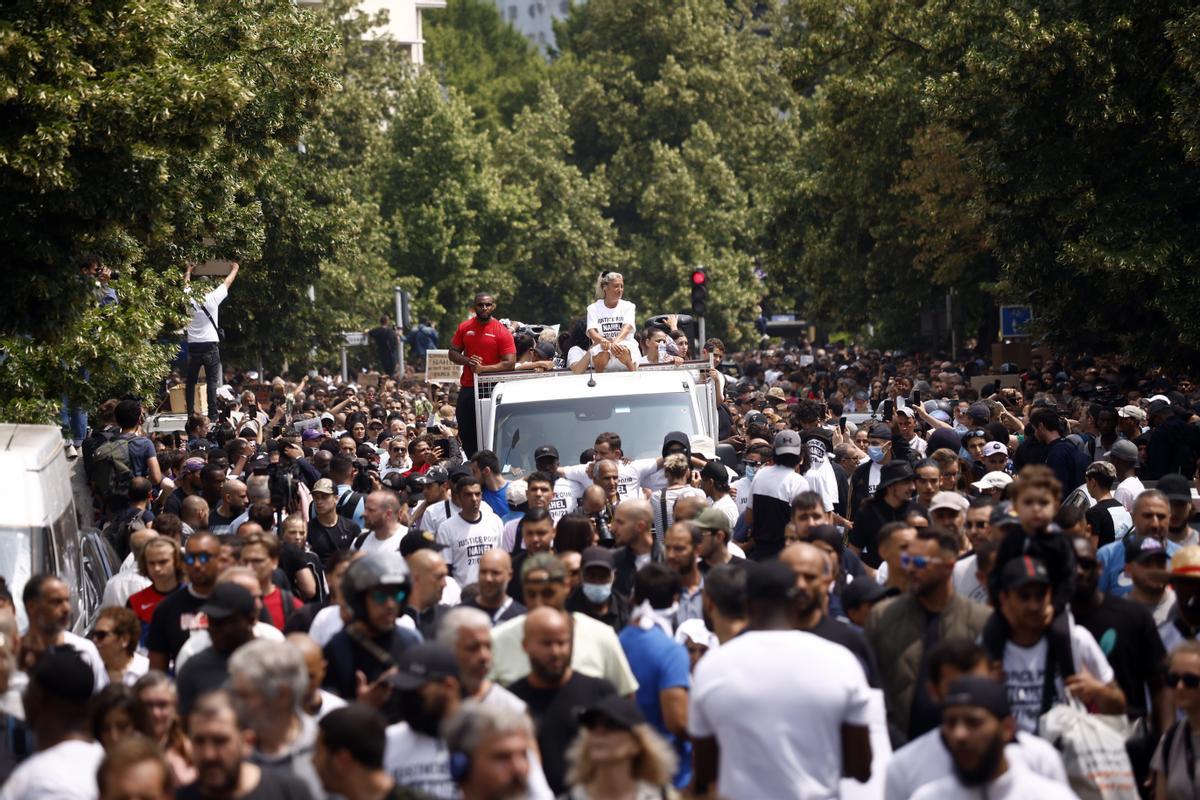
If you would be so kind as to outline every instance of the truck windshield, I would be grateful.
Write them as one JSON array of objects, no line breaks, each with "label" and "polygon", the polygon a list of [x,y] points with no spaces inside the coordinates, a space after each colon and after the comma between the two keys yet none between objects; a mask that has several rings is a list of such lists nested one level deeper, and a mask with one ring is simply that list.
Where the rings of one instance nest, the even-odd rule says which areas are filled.
[{"label": "truck windshield", "polygon": [[581,452],[594,446],[596,436],[604,431],[620,434],[624,456],[633,459],[661,456],[663,435],[669,431],[680,431],[692,436],[699,432],[688,393],[680,392],[667,395],[633,395],[617,397],[578,398],[519,404],[497,408],[496,436],[492,439],[505,475],[520,477],[534,470],[533,453],[541,445],[552,444],[559,450],[561,462],[566,465],[578,463]]}]

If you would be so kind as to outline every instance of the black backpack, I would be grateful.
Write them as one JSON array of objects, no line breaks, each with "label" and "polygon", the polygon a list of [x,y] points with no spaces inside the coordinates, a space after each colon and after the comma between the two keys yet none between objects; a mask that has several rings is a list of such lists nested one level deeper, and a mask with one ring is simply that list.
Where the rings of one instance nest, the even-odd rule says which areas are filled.
[{"label": "black backpack", "polygon": [[92,474],[96,493],[106,500],[127,496],[129,484],[133,476],[129,447],[134,437],[130,435],[119,435],[96,448],[93,458]]},{"label": "black backpack", "polygon": [[353,520],[356,511],[360,502],[364,496],[362,493],[351,490],[346,492],[339,500],[336,506],[336,510],[339,516]]}]

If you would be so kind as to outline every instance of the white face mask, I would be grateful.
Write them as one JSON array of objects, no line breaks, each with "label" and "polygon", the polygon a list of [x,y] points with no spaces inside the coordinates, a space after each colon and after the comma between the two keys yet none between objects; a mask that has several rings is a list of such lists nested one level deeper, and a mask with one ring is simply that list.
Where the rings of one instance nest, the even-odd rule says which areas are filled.
[{"label": "white face mask", "polygon": [[582,591],[586,599],[593,604],[599,605],[607,602],[611,595],[613,586],[612,582],[601,584],[583,582],[582,587]]}]

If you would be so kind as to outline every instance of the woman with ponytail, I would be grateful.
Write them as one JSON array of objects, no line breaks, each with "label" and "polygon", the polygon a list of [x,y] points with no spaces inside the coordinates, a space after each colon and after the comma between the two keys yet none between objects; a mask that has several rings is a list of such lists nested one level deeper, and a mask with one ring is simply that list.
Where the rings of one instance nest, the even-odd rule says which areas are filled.
[{"label": "woman with ponytail", "polygon": [[[636,345],[633,338],[636,308],[633,303],[623,300],[624,285],[623,276],[615,272],[603,272],[598,279],[596,289],[597,301],[588,307],[586,321],[588,338],[592,344],[590,352],[594,369],[604,371],[614,359],[628,370],[636,370]],[[613,368],[620,369],[614,363]]]}]

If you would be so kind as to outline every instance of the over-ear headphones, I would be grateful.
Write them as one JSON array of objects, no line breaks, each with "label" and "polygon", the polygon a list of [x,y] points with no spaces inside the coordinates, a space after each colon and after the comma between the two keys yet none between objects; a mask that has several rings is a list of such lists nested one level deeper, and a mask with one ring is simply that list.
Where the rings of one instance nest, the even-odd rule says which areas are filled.
[{"label": "over-ear headphones", "polygon": [[471,766],[471,762],[469,754],[460,750],[451,750],[449,754],[449,769],[452,780],[456,783],[462,783],[466,779],[470,772]]}]

